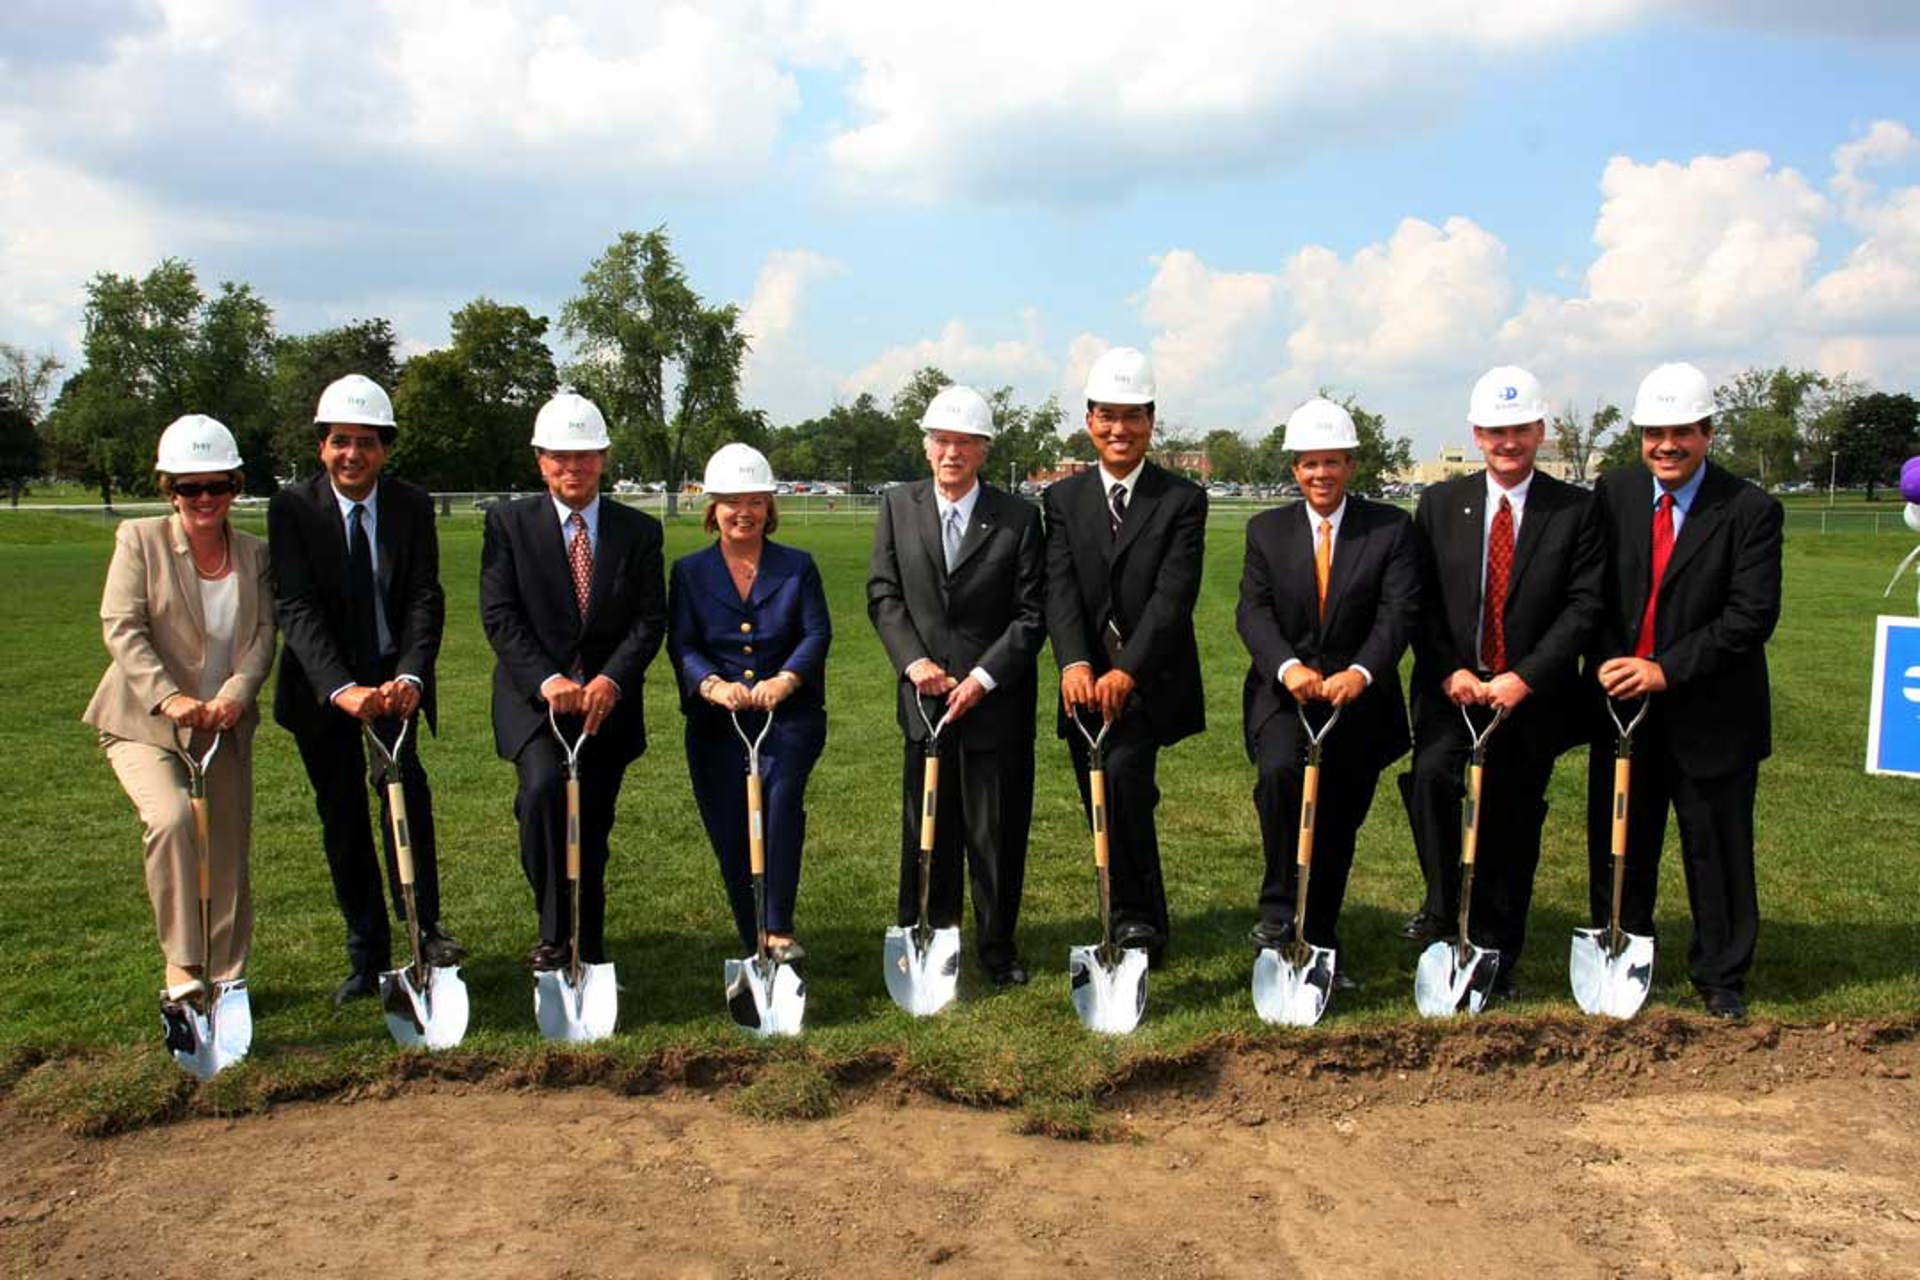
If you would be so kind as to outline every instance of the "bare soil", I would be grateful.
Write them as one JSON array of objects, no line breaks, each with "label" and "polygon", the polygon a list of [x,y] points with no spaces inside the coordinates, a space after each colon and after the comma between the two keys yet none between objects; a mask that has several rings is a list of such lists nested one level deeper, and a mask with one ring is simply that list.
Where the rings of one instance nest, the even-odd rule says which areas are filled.
[{"label": "bare soil", "polygon": [[602,1088],[534,1089],[506,1080],[406,1082],[386,1094],[295,1103],[240,1118],[197,1118],[109,1138],[75,1138],[0,1103],[8,1175],[0,1199],[0,1265],[17,1274],[98,1277],[415,1274],[438,1277],[1079,1275],[1098,1276],[1920,1276],[1920,1044],[1911,1026],[1725,1027],[1669,1016],[1622,1029],[1485,1020],[1459,1033],[1403,1028],[1213,1046],[1189,1061],[1140,1068],[1099,1103],[1107,1142],[1021,1135],[1024,1114],[943,1103],[882,1072],[842,1081],[839,1113],[808,1123],[749,1121],[730,1107],[738,1088],[672,1085],[636,1098]]}]

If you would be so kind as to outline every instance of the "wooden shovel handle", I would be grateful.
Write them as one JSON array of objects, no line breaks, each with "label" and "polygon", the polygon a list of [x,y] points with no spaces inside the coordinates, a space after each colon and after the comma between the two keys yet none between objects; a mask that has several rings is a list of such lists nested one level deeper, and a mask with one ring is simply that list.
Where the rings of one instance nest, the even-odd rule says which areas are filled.
[{"label": "wooden shovel handle", "polygon": [[762,782],[757,773],[749,773],[747,780],[748,826],[751,875],[763,876],[765,868],[765,849]]},{"label": "wooden shovel handle", "polygon": [[1109,867],[1109,837],[1107,817],[1105,776],[1104,769],[1094,769],[1089,772],[1089,794],[1094,843],[1094,856],[1096,868],[1104,872]]},{"label": "wooden shovel handle", "polygon": [[1631,767],[1630,759],[1622,757],[1615,760],[1611,833],[1611,854],[1614,859],[1624,859],[1627,851],[1627,806]]},{"label": "wooden shovel handle", "polygon": [[1478,828],[1482,787],[1483,766],[1473,763],[1469,768],[1461,860],[1464,867],[1472,867],[1475,863],[1477,854]]},{"label": "wooden shovel handle", "polygon": [[920,849],[922,853],[930,853],[934,848],[939,770],[938,755],[928,754],[925,759],[923,781],[923,805],[920,838]]},{"label": "wooden shovel handle", "polygon": [[208,802],[204,796],[195,796],[190,801],[195,824],[198,843],[197,870],[197,887],[198,899],[203,908],[211,902],[210,811]]},{"label": "wooden shovel handle", "polygon": [[415,882],[415,867],[411,842],[410,824],[407,815],[403,784],[396,778],[386,783],[386,795],[394,841],[396,861],[400,882],[404,886],[412,886]]},{"label": "wooden shovel handle", "polygon": [[581,842],[580,833],[581,811],[580,784],[577,778],[570,777],[566,781],[567,814],[566,825],[566,841],[567,875],[569,880],[577,882],[581,875]]},{"label": "wooden shovel handle", "polygon": [[1300,825],[1297,843],[1296,864],[1303,869],[1311,865],[1314,830],[1317,813],[1320,767],[1316,765],[1309,765],[1304,772]]}]

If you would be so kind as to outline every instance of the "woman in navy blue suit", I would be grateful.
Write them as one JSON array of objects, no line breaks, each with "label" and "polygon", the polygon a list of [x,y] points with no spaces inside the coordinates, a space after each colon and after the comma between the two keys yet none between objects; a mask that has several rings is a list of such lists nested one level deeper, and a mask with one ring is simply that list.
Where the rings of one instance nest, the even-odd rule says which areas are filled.
[{"label": "woman in navy blue suit", "polygon": [[689,772],[698,807],[721,868],[741,942],[750,951],[757,943],[749,858],[746,810],[746,752],[729,715],[735,711],[748,734],[757,734],[764,715],[774,717],[760,754],[765,816],[766,924],[769,948],[778,959],[795,962],[805,954],[794,936],[794,912],[805,831],[804,788],[825,742],[824,669],[832,631],[821,580],[811,555],[767,540],[778,524],[771,467],[760,452],[737,442],[720,448],[707,463],[705,528],[717,536],[714,545],[681,558],[671,567],[668,651],[679,675]]}]

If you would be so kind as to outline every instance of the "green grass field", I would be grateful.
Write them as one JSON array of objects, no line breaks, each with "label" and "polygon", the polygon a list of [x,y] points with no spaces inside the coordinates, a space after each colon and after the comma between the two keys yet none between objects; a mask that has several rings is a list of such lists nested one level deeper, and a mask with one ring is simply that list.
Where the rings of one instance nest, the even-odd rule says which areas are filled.
[{"label": "green grass field", "polygon": [[[1045,716],[1022,943],[1035,979],[1027,989],[991,994],[969,964],[957,1007],[920,1023],[895,1010],[884,993],[878,953],[895,894],[899,750],[888,670],[862,604],[870,526],[844,512],[786,523],[781,535],[818,557],[834,609],[828,749],[813,779],[799,927],[812,955],[805,1045],[767,1052],[842,1061],[884,1052],[912,1077],[958,1098],[1080,1097],[1139,1055],[1177,1055],[1220,1034],[1273,1035],[1252,1014],[1246,934],[1261,872],[1250,768],[1240,747],[1238,693],[1246,656],[1231,626],[1244,514],[1222,511],[1212,526],[1198,625],[1208,690],[1209,731],[1163,755],[1161,833],[1174,922],[1173,964],[1155,977],[1144,1027],[1124,1043],[1103,1042],[1081,1030],[1066,999],[1066,948],[1097,937],[1089,846],[1065,755]],[[0,515],[0,566],[12,602],[1,632],[0,808],[10,831],[3,856],[5,963],[0,965],[0,1084],[46,1112],[85,1111],[107,1126],[179,1106],[184,1081],[159,1049],[153,998],[161,972],[141,876],[138,822],[79,715],[105,663],[96,611],[112,536],[104,518],[26,512]],[[1812,533],[1794,521],[1786,550],[1786,612],[1773,644],[1776,755],[1762,770],[1758,820],[1763,929],[1750,989],[1755,1015],[1790,1020],[1898,1016],[1920,1009],[1920,865],[1903,822],[1920,811],[1920,783],[1864,776],[1862,766],[1874,614],[1910,607],[1909,581],[1884,605],[1878,594],[1912,536]],[[475,953],[465,970],[475,1003],[463,1064],[530,1063],[540,1079],[568,1075],[534,1032],[523,953],[533,937],[532,901],[519,872],[510,803],[514,771],[491,752],[486,695],[491,660],[476,615],[479,520],[464,511],[442,524],[449,625],[441,664],[442,734],[422,748],[436,794],[446,921]],[[609,880],[609,940],[626,991],[611,1059],[639,1071],[662,1055],[752,1053],[724,1013],[720,974],[732,934],[716,870],[694,811],[664,657],[645,688],[653,746],[627,775]],[[327,996],[346,968],[310,794],[289,736],[267,723],[257,736],[252,987],[258,1028],[253,1059],[210,1088],[231,1105],[405,1071],[371,1002],[336,1011]],[[1412,1019],[1412,950],[1394,932],[1419,895],[1418,873],[1392,781],[1384,778],[1348,890],[1342,955],[1367,981],[1328,1021],[1351,1025]],[[1566,1011],[1566,939],[1584,904],[1583,754],[1568,755],[1557,773],[1523,983],[1526,1012]],[[1686,897],[1671,836],[1662,887],[1662,957],[1654,1001],[1685,1006]],[[698,527],[684,519],[668,529],[669,556],[699,545]]]}]

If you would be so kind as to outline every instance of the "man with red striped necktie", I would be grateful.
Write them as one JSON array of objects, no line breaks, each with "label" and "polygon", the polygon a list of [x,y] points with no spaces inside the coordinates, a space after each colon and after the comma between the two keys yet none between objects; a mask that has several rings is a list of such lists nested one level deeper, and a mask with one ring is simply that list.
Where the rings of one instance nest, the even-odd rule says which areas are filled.
[{"label": "man with red striped necktie", "polygon": [[1467,416],[1486,468],[1425,489],[1414,517],[1422,558],[1422,615],[1413,637],[1415,660],[1411,681],[1414,751],[1411,769],[1398,780],[1428,891],[1424,903],[1401,932],[1419,942],[1454,934],[1459,903],[1463,776],[1471,746],[1460,708],[1469,707],[1481,726],[1500,708],[1509,716],[1487,744],[1478,867],[1469,922],[1472,940],[1501,954],[1493,994],[1511,1000],[1540,849],[1546,791],[1557,756],[1583,736],[1578,662],[1600,617],[1605,554],[1592,494],[1535,469],[1549,408],[1538,381],[1524,369],[1508,366],[1488,370],[1473,387]]},{"label": "man with red striped necktie", "polygon": [[[1769,684],[1764,648],[1780,609],[1782,512],[1777,500],[1706,459],[1713,433],[1713,389],[1701,370],[1682,363],[1661,365],[1640,383],[1632,416],[1645,466],[1603,475],[1596,489],[1611,564],[1610,591],[1590,668],[1603,695],[1627,702],[1650,697],[1648,716],[1635,733],[1621,922],[1627,932],[1652,936],[1659,861],[1669,806],[1678,824],[1694,925],[1687,958],[1690,977],[1712,1016],[1740,1019],[1759,923],[1753,847],[1753,812],[1759,764],[1771,750]],[[1610,720],[1596,711],[1589,780],[1588,833],[1592,921],[1605,926],[1612,908],[1610,841],[1614,736]]]}]

